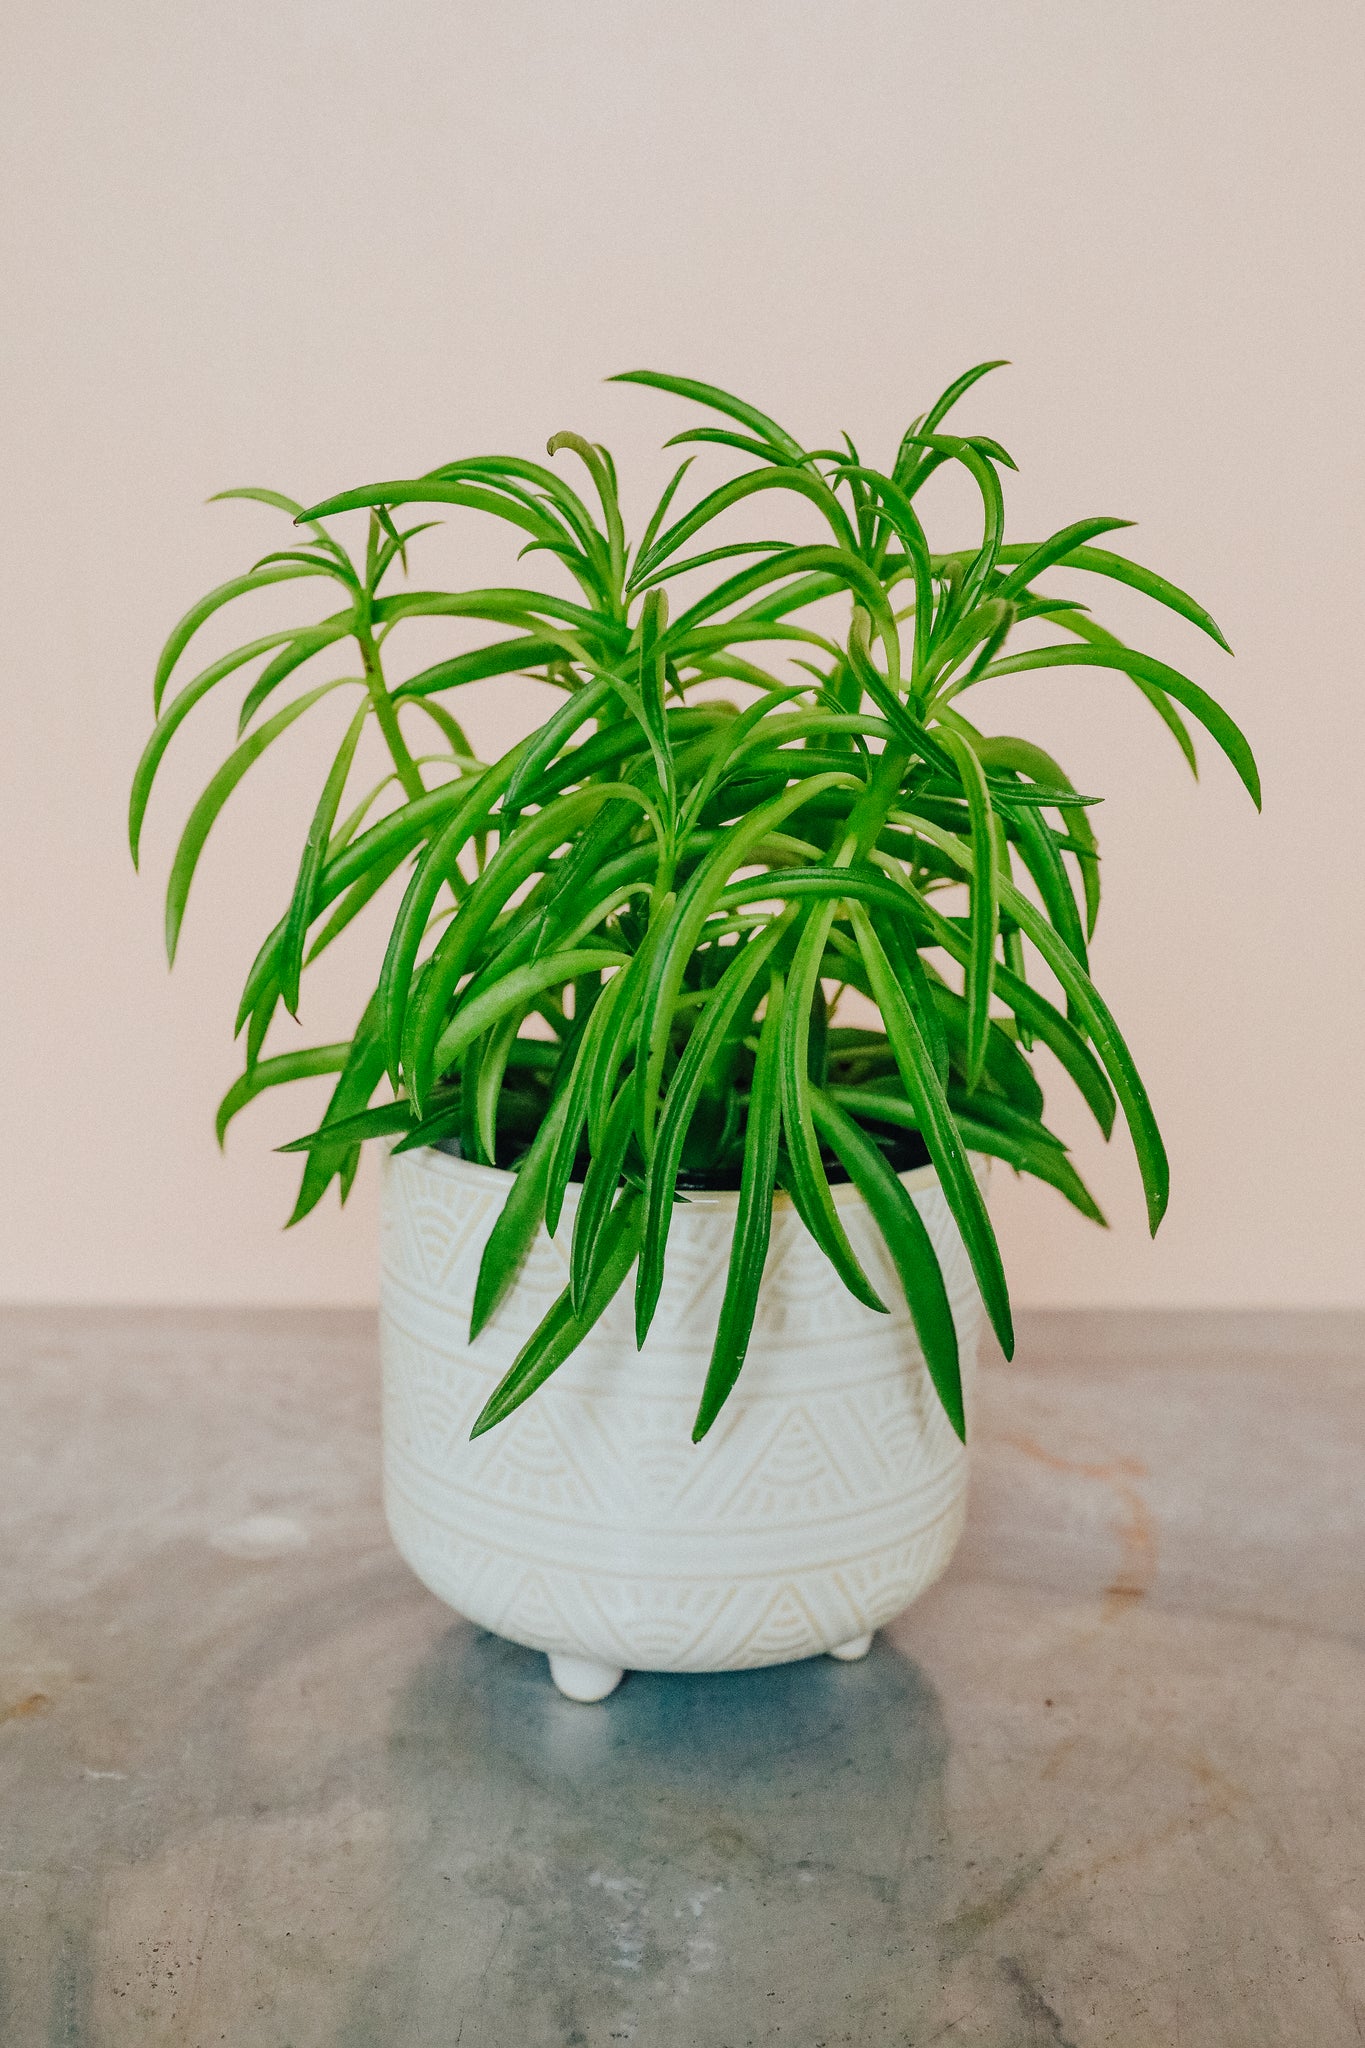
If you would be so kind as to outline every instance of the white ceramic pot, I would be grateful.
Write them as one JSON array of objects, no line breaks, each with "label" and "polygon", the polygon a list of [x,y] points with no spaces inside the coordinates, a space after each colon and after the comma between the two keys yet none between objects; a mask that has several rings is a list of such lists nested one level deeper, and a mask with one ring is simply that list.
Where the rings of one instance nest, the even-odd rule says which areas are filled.
[{"label": "white ceramic pot", "polygon": [[[879,1315],[853,1300],[785,1197],[779,1196],[749,1355],[728,1403],[702,1443],[690,1441],[727,1272],[736,1195],[696,1194],[674,1211],[661,1302],[643,1351],[635,1350],[632,1275],[582,1348],[510,1418],[472,1443],[468,1432],[487,1398],[566,1281],[576,1190],[571,1187],[556,1239],[540,1232],[513,1291],[473,1345],[467,1335],[479,1258],[513,1177],[430,1150],[386,1160],[381,1307],[386,1515],[397,1547],[423,1583],[458,1612],[499,1635],[548,1653],[555,1682],[573,1698],[604,1698],[627,1668],[707,1672],[780,1663],[824,1652],[851,1658],[945,1569],[963,1527],[967,1460],[932,1388],[894,1270],[876,1227],[851,1185],[833,1189],[847,1236],[891,1314]],[[958,1330],[969,1416],[981,1304],[963,1245],[931,1168],[903,1176],[939,1252]]]}]

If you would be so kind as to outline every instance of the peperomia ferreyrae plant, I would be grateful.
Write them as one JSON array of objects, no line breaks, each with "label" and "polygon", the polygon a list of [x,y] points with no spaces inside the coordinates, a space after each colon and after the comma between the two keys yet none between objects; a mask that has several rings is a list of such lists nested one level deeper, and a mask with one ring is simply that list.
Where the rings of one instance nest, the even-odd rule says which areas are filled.
[{"label": "peperomia ferreyrae plant", "polygon": [[[1002,1347],[1013,1349],[1006,1280],[970,1154],[996,1155],[1104,1220],[1049,1126],[1031,1052],[1050,1049],[1107,1135],[1121,1106],[1156,1229],[1168,1200],[1168,1162],[1142,1081],[1086,966],[1101,890],[1091,806],[1051,756],[1024,737],[981,733],[962,708],[973,683],[1030,670],[1082,665],[1128,676],[1195,762],[1183,710],[1208,731],[1259,804],[1257,769],[1242,731],[1195,681],[1114,637],[1054,578],[1114,579],[1148,595],[1226,646],[1209,614],[1169,581],[1094,542],[1125,520],[1086,518],[1037,543],[1004,542],[1000,444],[943,431],[944,416],[994,363],[963,374],[905,434],[885,470],[863,462],[853,445],[806,450],[762,411],[706,384],[645,371],[624,378],[697,401],[725,419],[673,437],[738,453],[746,467],[680,511],[681,464],[634,544],[627,539],[611,455],[572,432],[548,443],[587,474],[587,497],[554,465],[494,454],[341,493],[309,509],[264,488],[222,493],[275,505],[295,523],[294,543],[208,594],[176,626],[156,667],[156,725],[135,775],[129,824],[134,857],[158,763],[190,709],[232,675],[248,678],[237,743],[192,809],[170,871],[166,938],[172,959],[195,867],[215,818],[252,763],[310,708],[346,691],[355,705],[312,812],[288,903],[249,970],[238,1018],[246,1066],[218,1109],[218,1132],[261,1091],[304,1076],[337,1075],[322,1123],[291,1147],[305,1156],[295,1221],[336,1181],[344,1202],[366,1139],[448,1147],[516,1174],[479,1269],[471,1336],[496,1312],[540,1226],[556,1231],[570,1183],[578,1180],[569,1281],[481,1413],[475,1434],[504,1418],[569,1356],[634,1269],[637,1337],[644,1342],[660,1293],[671,1216],[689,1187],[739,1187],[728,1283],[694,1435],[710,1429],[743,1364],[779,1188],[858,1301],[883,1309],[840,1224],[830,1179],[852,1180],[882,1231],[946,1414],[964,1431],[954,1322],[929,1235],[898,1172],[933,1162]],[[266,1052],[281,1011],[297,1019],[302,975],[396,875],[404,880],[373,992],[347,1042]],[[392,588],[424,523],[400,528],[406,507],[455,506],[505,521],[558,588]],[[320,619],[256,637],[170,689],[196,631],[226,603],[289,579],[322,581],[338,600]],[[450,705],[468,683],[517,674],[548,681],[563,700],[540,727],[490,764],[479,761]],[[965,469],[983,506],[980,543],[935,553],[916,506],[943,465]],[[720,514],[797,496],[820,518],[821,539],[707,541]],[[407,676],[396,673],[398,628],[432,618],[475,622],[495,635]],[[357,663],[278,704],[282,685],[347,642]],[[356,794],[357,750],[372,719],[388,754],[383,780]],[[367,511],[364,551],[349,552],[324,521]],[[1011,650],[1015,628],[1039,622],[1045,642]],[[862,999],[860,1022],[838,1021],[846,995]]]}]

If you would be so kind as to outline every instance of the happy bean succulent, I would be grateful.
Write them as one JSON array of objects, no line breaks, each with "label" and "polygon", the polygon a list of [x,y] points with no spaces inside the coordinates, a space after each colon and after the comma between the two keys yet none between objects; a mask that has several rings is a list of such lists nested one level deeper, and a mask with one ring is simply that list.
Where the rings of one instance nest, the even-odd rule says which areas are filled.
[{"label": "happy bean succulent", "polygon": [[[506,1416],[571,1354],[634,1269],[637,1335],[643,1343],[660,1295],[671,1216],[689,1187],[739,1187],[730,1273],[694,1434],[709,1429],[742,1368],[768,1245],[774,1191],[781,1188],[857,1300],[884,1308],[842,1230],[830,1180],[851,1179],[882,1232],[946,1413],[964,1430],[954,1323],[931,1240],[899,1172],[924,1161],[936,1168],[1002,1347],[1013,1348],[1005,1277],[970,1155],[992,1155],[1051,1184],[1087,1215],[1103,1220],[1044,1112],[1032,1051],[1052,1052],[1107,1135],[1121,1106],[1156,1229],[1168,1200],[1168,1164],[1143,1084],[1086,966],[1101,891],[1092,802],[1027,738],[979,732],[961,708],[974,682],[1061,665],[1116,671],[1133,681],[1195,764],[1183,710],[1207,730],[1259,803],[1256,767],[1243,734],[1199,685],[1109,633],[1052,579],[1117,579],[1225,642],[1207,612],[1171,583],[1094,542],[1124,520],[1086,518],[1037,543],[1005,544],[1000,471],[1015,465],[993,439],[944,432],[946,414],[993,363],[966,372],[906,433],[885,470],[864,463],[851,443],[808,451],[761,411],[707,385],[644,371],[624,379],[697,401],[725,420],[674,436],[741,456],[745,469],[678,510],[688,458],[630,545],[610,454],[573,433],[555,434],[548,455],[576,460],[589,496],[548,463],[494,454],[338,494],[309,509],[263,488],[222,494],[265,501],[294,521],[293,543],[202,599],[172,632],[155,673],[156,725],[135,775],[130,824],[135,859],[147,800],[166,747],[191,708],[231,676],[248,677],[237,742],[192,809],[170,871],[166,934],[172,958],[196,865],[214,820],[250,766],[301,716],[344,691],[355,706],[328,764],[285,909],[250,967],[238,1019],[246,1066],[219,1108],[218,1132],[261,1091],[305,1076],[337,1075],[322,1122],[292,1147],[305,1156],[295,1221],[336,1181],[345,1200],[366,1139],[446,1146],[516,1174],[479,1269],[472,1334],[496,1311],[541,1225],[553,1233],[576,1180],[569,1282],[481,1413],[476,1433]],[[408,585],[409,506],[457,507],[504,521],[568,594],[518,585],[451,592]],[[399,876],[374,992],[347,1042],[266,1052],[282,1011],[297,1019],[302,973]],[[335,587],[336,605],[315,621],[263,634],[176,684],[186,647],[217,610],[268,585],[307,579]],[[451,707],[466,684],[526,675],[555,686],[563,700],[541,726],[492,763],[479,761]],[[980,543],[934,553],[916,504],[944,464],[966,471],[984,508]],[[396,673],[400,626],[431,619],[474,622],[497,635],[407,675]],[[797,498],[817,540],[707,539],[721,514]],[[349,646],[349,670],[277,702],[305,665]],[[357,793],[358,752],[372,720],[386,753],[383,778]],[[324,521],[367,512],[364,549],[349,553]]]}]

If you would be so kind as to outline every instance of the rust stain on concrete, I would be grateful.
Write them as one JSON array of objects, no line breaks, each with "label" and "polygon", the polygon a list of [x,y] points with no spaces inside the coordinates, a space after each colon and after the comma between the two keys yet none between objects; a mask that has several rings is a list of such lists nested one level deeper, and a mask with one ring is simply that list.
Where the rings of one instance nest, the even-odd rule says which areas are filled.
[{"label": "rust stain on concrete", "polygon": [[0,1724],[15,1720],[31,1718],[47,1713],[51,1708],[52,1702],[49,1696],[40,1692],[34,1692],[7,1706],[0,1709]]},{"label": "rust stain on concrete", "polygon": [[1110,1621],[1144,1598],[1155,1579],[1158,1561],[1158,1541],[1156,1524],[1138,1483],[1149,1476],[1149,1468],[1139,1459],[1124,1456],[1100,1460],[1086,1460],[1064,1457],[1024,1434],[1010,1434],[1003,1441],[1051,1470],[1109,1485],[1116,1503],[1115,1533],[1120,1547],[1120,1567],[1105,1592],[1102,1619]]}]

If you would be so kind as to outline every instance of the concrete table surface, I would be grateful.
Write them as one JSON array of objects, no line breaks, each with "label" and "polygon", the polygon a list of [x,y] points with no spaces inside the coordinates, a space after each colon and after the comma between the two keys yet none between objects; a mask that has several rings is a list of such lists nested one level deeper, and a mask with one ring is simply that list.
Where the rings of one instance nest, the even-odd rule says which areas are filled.
[{"label": "concrete table surface", "polygon": [[9,2048],[570,2048],[970,2048],[1341,2048],[1365,2039],[1365,1322],[1345,1316],[1036,1316],[1025,1319],[1020,1364],[986,1369],[969,1533],[951,1573],[852,1667],[824,1660],[717,1679],[633,1675],[605,1707],[576,1707],[553,1693],[544,1660],[455,1620],[413,1580],[387,1543],[379,1504],[375,1326],[362,1314],[13,1311],[0,1321],[4,1407],[0,1441],[0,2043]]}]

